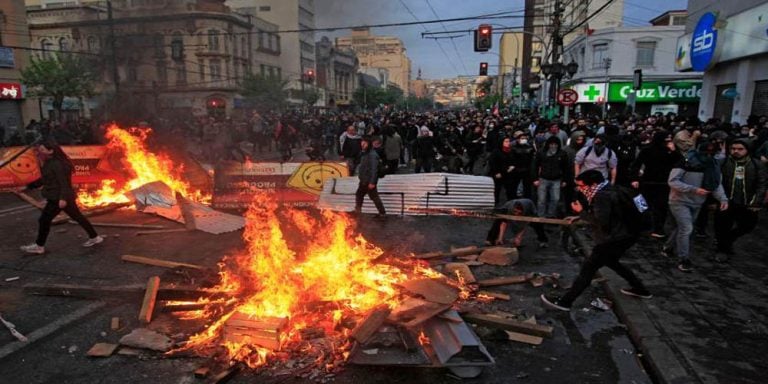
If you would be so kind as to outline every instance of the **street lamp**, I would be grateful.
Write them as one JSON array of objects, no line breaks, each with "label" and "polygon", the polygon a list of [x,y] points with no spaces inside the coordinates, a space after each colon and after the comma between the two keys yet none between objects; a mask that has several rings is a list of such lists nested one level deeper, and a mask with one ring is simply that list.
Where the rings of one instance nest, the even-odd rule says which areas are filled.
[{"label": "street lamp", "polygon": [[572,78],[578,71],[579,65],[573,60],[568,64],[558,63],[545,63],[540,65],[542,76],[543,74],[545,78],[553,80],[550,84],[551,90],[549,98],[551,105],[554,105],[554,100],[555,96],[559,90],[559,82],[565,77]]}]

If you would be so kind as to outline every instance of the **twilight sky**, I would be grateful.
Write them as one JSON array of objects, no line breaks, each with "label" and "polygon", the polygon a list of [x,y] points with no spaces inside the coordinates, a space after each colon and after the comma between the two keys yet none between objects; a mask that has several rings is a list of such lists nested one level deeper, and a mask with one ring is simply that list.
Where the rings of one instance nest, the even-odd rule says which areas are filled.
[{"label": "twilight sky", "polygon": [[[421,21],[427,20],[455,18],[502,12],[518,11],[510,18],[492,20],[490,23],[508,26],[522,26],[522,11],[524,7],[524,0],[315,0],[316,27],[329,27],[404,22],[415,21],[408,9]],[[495,63],[498,57],[492,53],[483,54],[474,52],[471,34],[462,34],[458,38],[437,40],[420,38],[423,31],[465,30],[475,28],[482,21],[472,20],[470,21],[373,29],[372,33],[379,35],[394,35],[401,38],[413,63],[413,78],[417,77],[418,69],[422,69],[423,77],[429,79],[449,78],[459,75],[476,75],[480,61]],[[625,26],[649,25],[647,21],[668,10],[687,8],[687,0],[625,0],[623,18]],[[320,32],[316,33],[316,41],[323,36],[333,37],[347,35],[350,31],[340,31],[332,33]],[[498,34],[495,38],[493,51],[498,51]],[[492,75],[496,68],[491,68]]]}]

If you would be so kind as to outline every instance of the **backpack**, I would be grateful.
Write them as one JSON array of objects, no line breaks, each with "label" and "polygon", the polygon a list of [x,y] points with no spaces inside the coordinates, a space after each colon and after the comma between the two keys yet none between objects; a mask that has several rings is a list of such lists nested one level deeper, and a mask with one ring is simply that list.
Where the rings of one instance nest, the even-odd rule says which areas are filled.
[{"label": "backpack", "polygon": [[[584,156],[585,158],[589,156],[593,149],[593,146],[590,145],[587,149]],[[608,155],[608,160],[610,160],[612,156],[614,151],[606,146],[606,150],[607,148],[609,150]]]},{"label": "backpack", "polygon": [[643,195],[630,188],[622,186],[614,186],[613,191],[621,212],[621,219],[627,226],[629,232],[635,235],[650,231],[653,227],[653,218],[647,202]]}]

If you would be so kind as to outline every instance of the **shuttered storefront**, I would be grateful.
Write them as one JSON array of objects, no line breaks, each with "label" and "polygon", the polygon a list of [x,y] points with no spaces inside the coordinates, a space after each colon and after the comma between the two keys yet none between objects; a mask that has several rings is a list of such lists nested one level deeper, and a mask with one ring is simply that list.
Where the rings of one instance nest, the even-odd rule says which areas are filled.
[{"label": "shuttered storefront", "polygon": [[726,97],[723,94],[725,91],[731,88],[735,88],[737,84],[725,84],[723,85],[718,85],[716,89],[716,93],[714,111],[712,117],[719,119],[723,122],[730,123],[733,112],[734,100]]},{"label": "shuttered storefront", "polygon": [[5,129],[5,133],[6,137],[10,136],[14,131],[23,129],[23,125],[21,113],[21,102],[16,100],[0,100],[0,123]]},{"label": "shuttered storefront", "polygon": [[755,81],[755,87],[753,97],[752,106],[750,114],[760,116],[768,116],[768,80],[764,80],[762,81]]}]

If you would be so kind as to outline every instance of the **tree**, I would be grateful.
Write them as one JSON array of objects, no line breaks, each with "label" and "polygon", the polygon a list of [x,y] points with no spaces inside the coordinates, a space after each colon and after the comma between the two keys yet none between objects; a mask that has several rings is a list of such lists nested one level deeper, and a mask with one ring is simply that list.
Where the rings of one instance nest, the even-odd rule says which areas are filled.
[{"label": "tree", "polygon": [[364,86],[357,89],[353,95],[353,99],[356,104],[366,109],[374,109],[382,105],[394,105],[399,103],[403,98],[403,91],[397,87],[391,86],[385,88]]},{"label": "tree", "polygon": [[253,75],[246,75],[243,81],[242,88],[242,95],[257,109],[263,111],[281,110],[287,103],[288,92],[286,88],[288,84],[288,80],[283,80],[273,76]]},{"label": "tree", "polygon": [[94,63],[80,56],[72,54],[56,54],[49,58],[41,59],[33,58],[29,66],[21,70],[22,80],[29,88],[30,95],[36,97],[51,97],[57,120],[61,120],[63,102],[66,96],[75,98],[90,97],[93,93],[96,77],[96,72],[93,68],[99,68]]}]

